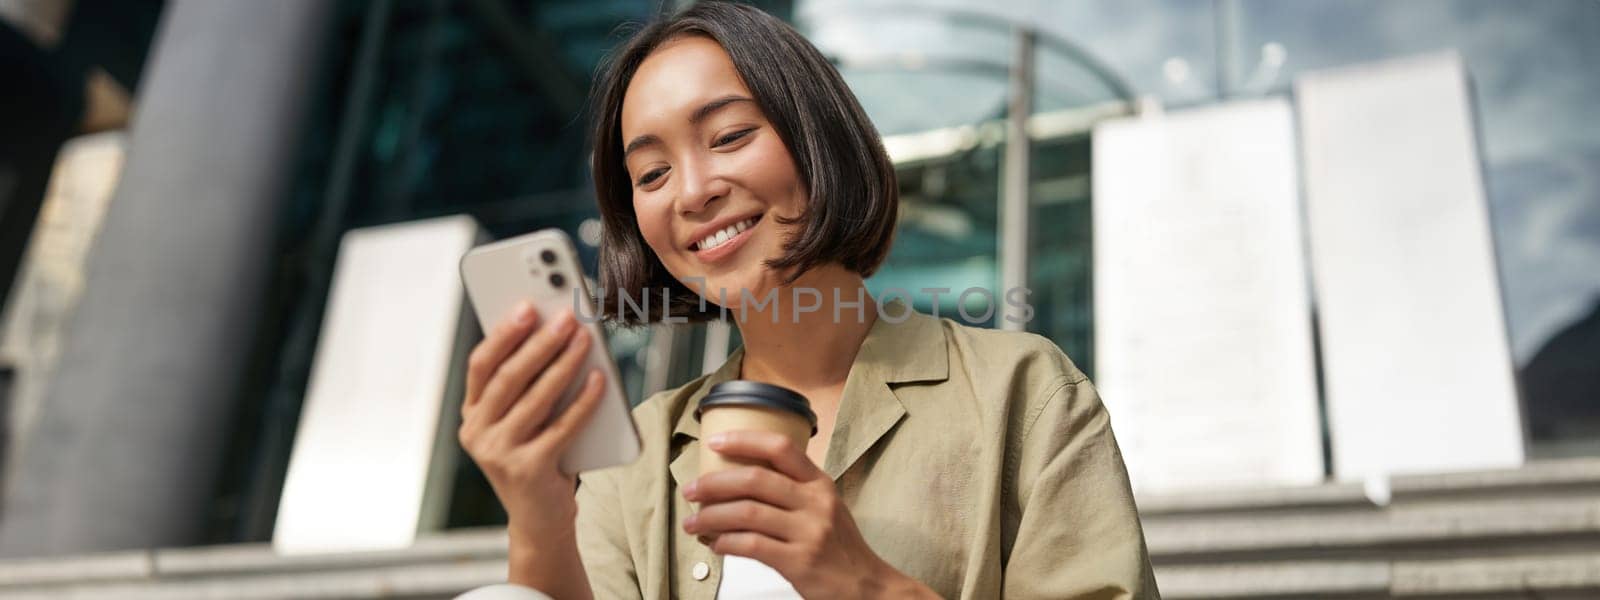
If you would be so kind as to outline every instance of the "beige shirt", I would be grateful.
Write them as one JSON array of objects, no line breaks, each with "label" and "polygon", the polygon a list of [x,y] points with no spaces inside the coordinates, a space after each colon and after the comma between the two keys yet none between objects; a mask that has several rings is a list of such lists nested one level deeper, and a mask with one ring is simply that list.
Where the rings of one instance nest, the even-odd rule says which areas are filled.
[{"label": "beige shirt", "polygon": [[[894,318],[911,313],[899,324],[881,316],[869,331],[849,372],[823,470],[831,476],[867,542],[887,562],[948,598],[1159,598],[1135,505],[1107,413],[1091,383],[1053,342],[1034,334],[974,328],[912,311],[903,301],[890,300],[881,314]],[[577,531],[581,554],[597,598],[714,599],[722,573],[720,558],[678,526],[691,509],[677,489],[697,476],[699,433],[692,409],[714,384],[738,377],[743,353],[737,350],[718,371],[649,398],[633,411],[644,443],[642,457],[630,465],[585,474],[579,487]]]}]

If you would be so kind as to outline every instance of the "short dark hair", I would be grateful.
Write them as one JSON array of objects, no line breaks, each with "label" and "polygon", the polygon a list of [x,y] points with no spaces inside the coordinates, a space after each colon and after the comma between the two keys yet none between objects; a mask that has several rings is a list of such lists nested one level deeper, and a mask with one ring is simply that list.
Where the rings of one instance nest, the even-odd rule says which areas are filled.
[{"label": "short dark hair", "polygon": [[[884,260],[891,245],[897,217],[898,189],[894,169],[873,124],[834,66],[798,32],[783,21],[752,7],[720,1],[702,1],[675,15],[651,23],[635,33],[606,59],[593,92],[592,171],[603,226],[599,256],[599,284],[603,293],[649,294],[651,305],[644,316],[634,310],[620,311],[615,299],[602,295],[602,314],[613,322],[638,326],[669,315],[695,321],[715,320],[721,312],[673,277],[645,243],[637,223],[621,138],[621,108],[630,81],[644,59],[664,43],[686,36],[702,36],[717,42],[727,53],[753,98],[789,151],[809,197],[801,214],[785,223],[798,222],[802,227],[785,246],[785,255],[766,261],[771,269],[794,269],[785,284],[817,265],[836,262],[863,277],[870,276]],[[662,303],[663,293],[672,301]]]}]

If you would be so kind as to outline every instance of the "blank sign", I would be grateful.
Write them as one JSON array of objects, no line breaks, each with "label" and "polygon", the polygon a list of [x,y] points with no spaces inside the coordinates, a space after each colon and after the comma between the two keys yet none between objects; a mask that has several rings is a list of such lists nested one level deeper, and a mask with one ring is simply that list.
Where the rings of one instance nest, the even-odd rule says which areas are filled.
[{"label": "blank sign", "polygon": [[1504,467],[1522,463],[1524,443],[1465,70],[1456,54],[1438,54],[1305,75],[1295,86],[1301,125],[1312,267],[1320,311],[1327,402],[1335,475],[1348,481],[1401,473]]},{"label": "blank sign", "polygon": [[350,231],[343,237],[306,397],[278,511],[273,545],[281,553],[303,553],[395,549],[411,545],[419,529],[442,517],[445,499],[442,494],[453,472],[455,403],[460,397],[452,370],[463,347],[463,292],[456,269],[459,258],[473,245],[479,230],[469,217],[452,217]]},{"label": "blank sign", "polygon": [[1287,101],[1272,98],[1110,121],[1095,128],[1093,142],[1096,382],[1112,415],[1134,487],[1140,492],[1204,488],[1316,483],[1325,476],[1317,407],[1310,311],[1298,207],[1293,117]]}]

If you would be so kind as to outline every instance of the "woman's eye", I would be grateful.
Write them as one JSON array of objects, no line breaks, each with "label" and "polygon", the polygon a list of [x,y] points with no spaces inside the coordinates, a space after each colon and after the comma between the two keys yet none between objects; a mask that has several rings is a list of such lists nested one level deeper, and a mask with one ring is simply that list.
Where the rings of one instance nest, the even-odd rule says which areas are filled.
[{"label": "woman's eye", "polygon": [[650,184],[661,177],[664,173],[666,169],[656,169],[646,173],[639,178],[637,185],[641,186]]},{"label": "woman's eye", "polygon": [[754,128],[750,128],[725,135],[714,142],[714,146],[717,147],[723,146],[729,144],[747,136],[755,130]]}]

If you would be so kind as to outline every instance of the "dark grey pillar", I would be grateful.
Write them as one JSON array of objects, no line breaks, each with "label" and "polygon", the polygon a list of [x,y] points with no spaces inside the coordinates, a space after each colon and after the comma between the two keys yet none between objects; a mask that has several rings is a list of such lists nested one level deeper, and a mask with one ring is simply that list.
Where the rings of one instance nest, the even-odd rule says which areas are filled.
[{"label": "dark grey pillar", "polygon": [[293,159],[334,3],[321,0],[234,1],[176,0],[168,3],[139,93],[124,172],[88,264],[85,293],[67,329],[64,353],[18,467],[8,479],[0,520],[0,556],[25,556],[200,543],[241,376],[263,299],[279,206],[288,194]]}]

